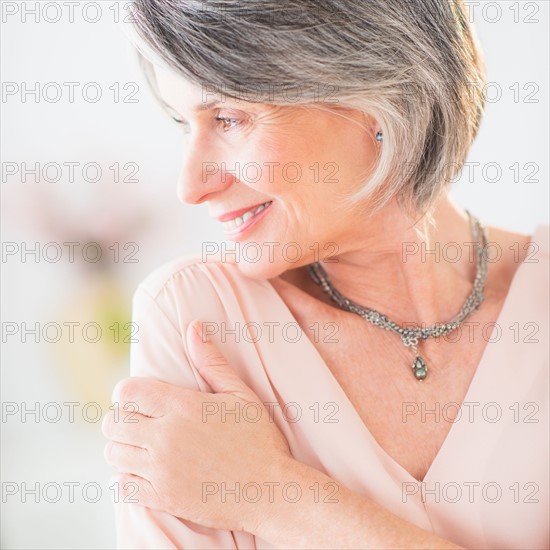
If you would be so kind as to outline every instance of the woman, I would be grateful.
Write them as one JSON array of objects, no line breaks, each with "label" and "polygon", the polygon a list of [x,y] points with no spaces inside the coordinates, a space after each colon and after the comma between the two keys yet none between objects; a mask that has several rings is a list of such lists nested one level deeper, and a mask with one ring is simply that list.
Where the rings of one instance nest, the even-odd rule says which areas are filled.
[{"label": "woman", "polygon": [[134,319],[139,327],[139,342],[132,346],[131,377],[117,386],[113,399],[124,407],[105,418],[106,458],[117,470],[119,547],[137,548],[545,548],[548,543],[548,358],[545,344],[549,240],[544,226],[528,236],[485,225],[450,201],[447,186],[462,165],[478,128],[483,107],[481,58],[460,2],[441,0],[390,0],[277,3],[258,1],[224,3],[140,0],[135,2],[135,25],[150,80],[164,105],[184,128],[184,156],[177,194],[187,204],[205,204],[238,248],[234,254],[214,254],[206,246],[201,257],[179,259],[159,269],[141,284],[134,297]]}]

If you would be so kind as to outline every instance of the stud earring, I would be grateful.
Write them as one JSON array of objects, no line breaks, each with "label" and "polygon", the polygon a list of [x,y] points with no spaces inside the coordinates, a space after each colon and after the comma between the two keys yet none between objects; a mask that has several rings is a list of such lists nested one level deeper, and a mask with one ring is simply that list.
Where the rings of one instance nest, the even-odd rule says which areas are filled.
[{"label": "stud earring", "polygon": [[381,131],[378,131],[376,134],[376,140],[380,142],[384,141],[383,140],[383,135]]}]

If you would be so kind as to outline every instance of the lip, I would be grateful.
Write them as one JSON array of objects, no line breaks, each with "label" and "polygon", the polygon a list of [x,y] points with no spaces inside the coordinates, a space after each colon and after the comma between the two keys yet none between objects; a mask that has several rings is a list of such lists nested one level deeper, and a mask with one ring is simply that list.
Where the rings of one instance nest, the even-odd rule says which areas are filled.
[{"label": "lip", "polygon": [[[254,215],[240,226],[230,230],[225,228],[223,228],[224,235],[231,238],[240,237],[260,221],[269,211],[273,203],[272,201],[271,203],[257,214]],[[243,214],[248,211],[264,204],[263,202],[256,205],[224,214],[217,219],[222,222],[231,220],[232,219]]]},{"label": "lip", "polygon": [[228,212],[216,218],[219,222],[225,222],[241,216],[248,211],[256,208],[270,201],[263,201],[263,202],[243,208],[236,210]]}]

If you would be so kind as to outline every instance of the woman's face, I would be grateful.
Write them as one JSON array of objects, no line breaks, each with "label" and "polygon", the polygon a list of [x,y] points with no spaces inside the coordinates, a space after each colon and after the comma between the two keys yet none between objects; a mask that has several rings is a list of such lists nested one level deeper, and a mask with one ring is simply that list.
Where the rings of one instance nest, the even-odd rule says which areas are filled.
[{"label": "woman's face", "polygon": [[210,215],[218,220],[227,239],[236,242],[227,249],[236,248],[238,253],[234,256],[241,271],[250,277],[271,278],[285,271],[354,249],[364,237],[361,221],[366,205],[344,203],[343,199],[359,189],[372,170],[378,144],[375,139],[376,123],[358,111],[339,108],[337,102],[323,107],[332,107],[331,111],[305,108],[297,105],[281,106],[248,102],[212,94],[168,71],[156,68],[157,83],[163,99],[183,124],[184,132],[183,160],[178,185],[178,198],[188,204],[207,203]]}]

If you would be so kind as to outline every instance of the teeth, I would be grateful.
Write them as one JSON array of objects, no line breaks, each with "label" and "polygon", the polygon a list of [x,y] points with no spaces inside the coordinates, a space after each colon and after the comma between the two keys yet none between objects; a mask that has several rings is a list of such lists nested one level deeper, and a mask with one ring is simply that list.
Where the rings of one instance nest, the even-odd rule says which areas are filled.
[{"label": "teeth", "polygon": [[267,207],[271,202],[270,200],[254,209],[250,210],[246,212],[241,216],[237,217],[234,219],[223,223],[224,229],[232,230],[240,226],[244,223]]}]

